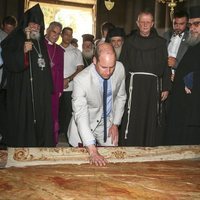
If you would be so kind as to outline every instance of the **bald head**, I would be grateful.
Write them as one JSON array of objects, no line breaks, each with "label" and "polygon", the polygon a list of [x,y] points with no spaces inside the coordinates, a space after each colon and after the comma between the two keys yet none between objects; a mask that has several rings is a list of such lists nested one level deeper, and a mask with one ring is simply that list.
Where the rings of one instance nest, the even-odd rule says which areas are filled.
[{"label": "bald head", "polygon": [[115,51],[113,47],[110,43],[105,43],[105,42],[100,44],[96,47],[95,54],[94,56],[98,62],[101,55],[105,56],[106,54],[116,56],[115,53]]},{"label": "bald head", "polygon": [[95,65],[96,70],[102,78],[107,79],[111,78],[110,77],[113,73],[115,68],[116,60],[116,56],[115,51],[113,47],[110,43],[101,43],[103,44],[99,44],[96,49],[95,54],[93,61],[93,62]]}]

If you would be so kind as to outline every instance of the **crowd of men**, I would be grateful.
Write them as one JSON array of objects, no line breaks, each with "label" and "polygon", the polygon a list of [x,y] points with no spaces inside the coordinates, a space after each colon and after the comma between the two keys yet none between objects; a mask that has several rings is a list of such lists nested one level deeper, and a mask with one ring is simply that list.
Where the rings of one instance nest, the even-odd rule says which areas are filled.
[{"label": "crowd of men", "polygon": [[[105,165],[107,161],[97,150],[96,146],[146,146],[200,144],[200,59],[198,55],[200,48],[200,7],[191,7],[189,14],[184,11],[178,11],[174,13],[172,29],[160,36],[154,26],[154,18],[152,13],[146,10],[139,13],[136,23],[138,27],[127,36],[123,28],[114,26],[111,22],[102,23],[102,38],[95,41],[93,35],[87,33],[83,35],[82,52],[77,47],[77,41],[73,36],[73,29],[69,27],[62,27],[61,23],[52,21],[44,34],[44,18],[41,8],[38,4],[25,12],[23,17],[18,26],[15,18],[4,20],[2,29],[0,33],[1,51],[0,63],[1,67],[1,84],[0,97],[1,121],[0,126],[1,142],[7,146],[16,147],[52,147],[58,144],[59,134],[64,134],[69,145],[74,147],[85,146],[90,156],[90,163],[97,165]],[[62,39],[61,44],[57,44],[60,35]]]}]

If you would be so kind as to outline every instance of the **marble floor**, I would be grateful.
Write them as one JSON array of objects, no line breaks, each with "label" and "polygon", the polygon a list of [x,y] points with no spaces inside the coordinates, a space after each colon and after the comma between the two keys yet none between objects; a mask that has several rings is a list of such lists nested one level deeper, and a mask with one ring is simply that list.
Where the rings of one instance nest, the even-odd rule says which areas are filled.
[{"label": "marble floor", "polygon": [[98,168],[89,164],[77,165],[38,166],[22,168],[9,168],[0,171],[1,178],[0,182],[1,186],[0,191],[1,195],[0,199],[4,200],[6,199],[10,200],[14,199],[19,200],[23,199],[38,200],[38,199],[45,200],[73,200],[140,200],[198,200],[200,197],[199,186],[200,188],[199,181],[200,175],[199,170],[200,164],[198,161],[188,162],[174,161],[172,162],[128,163],[122,164],[118,163],[114,164],[110,164],[106,167]]},{"label": "marble floor", "polygon": [[[14,152],[10,154],[11,151],[0,151],[0,163],[2,158],[5,162],[8,154],[9,162],[11,158],[20,163],[38,161],[38,165],[33,166],[17,167],[17,165],[6,168],[0,170],[0,199],[17,200],[25,199],[34,200],[73,200],[132,200],[136,199],[141,200],[200,200],[200,146],[175,146],[173,147],[139,148],[129,147],[98,148],[102,152],[102,156],[104,152],[110,159],[121,160],[121,162],[112,162],[103,167],[97,167],[88,163],[80,164],[74,164],[70,161],[78,160],[80,161],[84,159],[87,153],[83,148],[53,148],[34,149],[30,148],[24,149],[10,149]],[[69,161],[69,164],[57,164],[56,159]],[[42,161],[53,161],[55,165],[42,165]],[[140,157],[146,160],[148,158],[151,162],[136,162]],[[126,157],[126,161],[130,158],[135,161],[131,162],[122,162]],[[45,157],[47,151],[49,152],[48,157]],[[173,158],[177,160],[168,160]]]}]

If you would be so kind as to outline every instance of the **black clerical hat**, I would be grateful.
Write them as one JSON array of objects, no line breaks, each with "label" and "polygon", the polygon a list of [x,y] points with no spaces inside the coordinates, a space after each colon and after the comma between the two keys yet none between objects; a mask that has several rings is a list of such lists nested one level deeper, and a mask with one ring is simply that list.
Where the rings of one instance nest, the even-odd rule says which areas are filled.
[{"label": "black clerical hat", "polygon": [[25,12],[22,20],[20,26],[24,28],[26,28],[27,27],[29,22],[33,22],[39,24],[43,30],[44,28],[44,16],[39,4],[36,4],[36,5],[29,9]]},{"label": "black clerical hat", "polygon": [[85,41],[89,41],[93,43],[94,43],[94,36],[91,34],[83,34],[82,37],[83,39],[83,43]]},{"label": "black clerical hat", "polygon": [[124,29],[119,27],[116,27],[114,28],[108,32],[108,37],[110,38],[120,36],[118,37],[123,37],[124,38],[125,37],[125,33]]},{"label": "black clerical hat", "polygon": [[200,6],[196,6],[194,7],[190,7],[189,10],[189,16],[190,20],[192,18],[200,18]]}]

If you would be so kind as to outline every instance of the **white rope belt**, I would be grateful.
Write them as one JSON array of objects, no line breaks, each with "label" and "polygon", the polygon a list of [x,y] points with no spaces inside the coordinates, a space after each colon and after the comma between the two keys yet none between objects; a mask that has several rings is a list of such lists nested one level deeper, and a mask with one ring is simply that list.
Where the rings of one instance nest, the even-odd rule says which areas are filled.
[{"label": "white rope belt", "polygon": [[127,139],[128,131],[129,123],[130,119],[131,107],[132,99],[133,83],[133,76],[136,75],[142,75],[153,76],[157,78],[158,81],[158,76],[152,73],[142,72],[128,72],[131,74],[129,86],[129,92],[128,107],[128,116],[126,128],[125,133],[125,139]]}]

